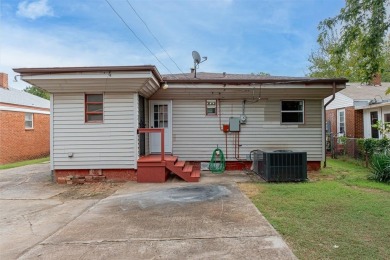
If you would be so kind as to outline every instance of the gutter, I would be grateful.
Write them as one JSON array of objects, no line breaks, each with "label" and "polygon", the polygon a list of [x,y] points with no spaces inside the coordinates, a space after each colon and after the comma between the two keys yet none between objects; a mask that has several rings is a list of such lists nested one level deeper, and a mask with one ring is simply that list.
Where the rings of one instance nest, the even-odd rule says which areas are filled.
[{"label": "gutter", "polygon": [[322,167],[326,168],[326,136],[326,107],[335,99],[336,89],[336,82],[333,82],[333,92],[332,97],[324,106],[324,112],[323,116],[324,120],[324,131],[323,129],[324,135],[324,142],[325,146],[324,151],[324,166]]}]

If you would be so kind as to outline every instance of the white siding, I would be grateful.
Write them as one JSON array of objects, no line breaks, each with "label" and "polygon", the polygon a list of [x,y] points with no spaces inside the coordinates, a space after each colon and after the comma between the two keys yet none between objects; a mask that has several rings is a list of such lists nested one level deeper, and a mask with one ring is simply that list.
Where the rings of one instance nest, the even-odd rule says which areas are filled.
[{"label": "white siding", "polygon": [[[245,113],[248,119],[246,125],[241,125],[240,140],[240,157],[245,159],[245,155],[249,154],[251,150],[258,149],[267,150],[286,149],[296,151],[306,151],[308,154],[308,160],[315,161],[321,161],[323,152],[322,149],[322,100],[305,100],[305,125],[280,125],[280,100],[269,100],[255,103],[246,103]],[[209,117],[205,116],[205,100],[173,100],[173,134],[172,138],[173,146],[173,154],[179,156],[182,160],[203,161],[209,161],[214,149],[218,146],[225,152],[225,134],[219,129],[219,117]],[[222,124],[228,124],[229,117],[239,117],[242,112],[242,105],[241,101],[221,101]],[[228,160],[234,160],[233,132],[227,135],[228,149],[227,153]]]},{"label": "white siding", "polygon": [[[371,117],[370,112],[374,112],[374,111],[378,112],[378,120],[383,121],[384,121],[384,115],[390,113],[390,106],[384,106],[382,107],[372,108],[364,109],[363,112],[363,116],[364,134],[364,138],[370,138],[372,137],[371,132]],[[382,138],[381,132],[380,134],[379,132],[379,137]]]},{"label": "white siding", "polygon": [[[95,169],[136,168],[136,154],[137,150],[135,144],[137,136],[135,130],[137,126],[134,116],[136,113],[134,101],[137,94],[127,93],[104,93],[104,123],[84,123],[84,93],[70,93],[68,94],[54,94],[53,114],[53,163],[54,169]],[[73,157],[68,157],[68,153],[73,153]]]},{"label": "white siding", "polygon": [[[326,110],[336,109],[343,108],[347,107],[354,106],[354,100],[340,93],[336,93],[335,95],[335,99],[326,107]],[[325,104],[330,100],[332,96],[325,98],[324,102]]]}]

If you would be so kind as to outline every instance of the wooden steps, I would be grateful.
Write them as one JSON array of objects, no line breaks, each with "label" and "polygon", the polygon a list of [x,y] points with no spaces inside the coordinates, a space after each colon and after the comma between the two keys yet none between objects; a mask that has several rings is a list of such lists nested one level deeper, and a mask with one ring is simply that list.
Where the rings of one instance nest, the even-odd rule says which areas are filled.
[{"label": "wooden steps", "polygon": [[185,181],[190,182],[198,182],[200,177],[200,170],[195,168],[191,165],[186,165],[186,161],[179,161],[177,156],[164,155],[164,161],[161,161],[161,155],[150,155],[142,157],[138,160],[137,181],[140,182],[166,182],[169,173],[173,173]]}]

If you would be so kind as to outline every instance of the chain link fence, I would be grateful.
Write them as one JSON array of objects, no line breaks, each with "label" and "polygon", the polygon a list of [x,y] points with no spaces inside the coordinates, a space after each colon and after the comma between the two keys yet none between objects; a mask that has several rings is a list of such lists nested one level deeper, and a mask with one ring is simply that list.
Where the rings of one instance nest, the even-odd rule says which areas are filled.
[{"label": "chain link fence", "polygon": [[361,148],[358,144],[358,138],[339,137],[331,133],[326,135],[326,147],[327,155],[331,155],[332,158],[336,158],[339,156],[346,156],[357,159],[361,159],[363,160],[365,159],[365,155]]}]

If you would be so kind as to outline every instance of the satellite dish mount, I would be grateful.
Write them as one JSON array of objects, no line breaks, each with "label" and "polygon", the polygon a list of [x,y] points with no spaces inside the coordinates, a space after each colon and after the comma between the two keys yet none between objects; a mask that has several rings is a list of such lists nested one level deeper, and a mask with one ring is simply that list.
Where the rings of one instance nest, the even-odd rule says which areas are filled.
[{"label": "satellite dish mount", "polygon": [[192,51],[192,55],[194,62],[194,78],[196,78],[196,72],[198,67],[199,69],[199,64],[202,63],[207,60],[207,57],[203,57],[201,58],[200,54],[196,51]]}]

